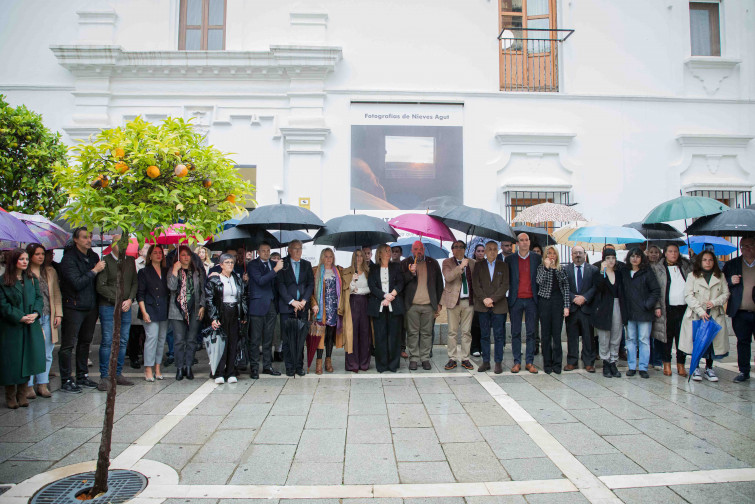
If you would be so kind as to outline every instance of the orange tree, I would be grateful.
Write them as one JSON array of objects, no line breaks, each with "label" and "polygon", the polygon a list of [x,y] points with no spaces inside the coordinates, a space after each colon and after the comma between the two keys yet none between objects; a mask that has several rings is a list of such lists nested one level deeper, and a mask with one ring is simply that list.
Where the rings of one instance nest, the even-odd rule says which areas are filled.
[{"label": "orange tree", "polygon": [[[170,225],[182,221],[186,223],[187,236],[207,237],[218,231],[222,223],[243,211],[253,190],[252,185],[239,177],[233,162],[225,154],[210,146],[204,145],[204,140],[189,123],[180,118],[168,118],[160,124],[152,124],[137,117],[122,127],[105,130],[72,148],[74,155],[71,165],[59,164],[56,169],[57,182],[69,199],[66,217],[72,224],[121,231],[120,250],[126,250],[129,235],[136,236],[140,244]],[[107,490],[107,478],[116,390],[116,367],[120,341],[120,309],[114,312],[114,327],[109,369],[110,384],[94,485],[89,493],[92,498]],[[120,306],[123,300],[122,253],[118,260],[115,306]]]}]

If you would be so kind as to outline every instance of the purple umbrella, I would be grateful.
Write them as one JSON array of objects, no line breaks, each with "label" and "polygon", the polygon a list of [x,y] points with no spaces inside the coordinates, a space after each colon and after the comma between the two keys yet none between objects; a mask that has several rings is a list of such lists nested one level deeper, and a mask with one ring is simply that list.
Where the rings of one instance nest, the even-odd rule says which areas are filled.
[{"label": "purple umbrella", "polygon": [[37,238],[39,243],[47,249],[63,248],[70,235],[69,233],[46,217],[38,215],[33,215],[16,212],[9,212],[15,217],[22,221],[32,232]]},{"label": "purple umbrella", "polygon": [[26,225],[22,221],[5,211],[0,212],[0,242],[16,243],[17,245],[3,248],[14,248],[22,243],[33,243],[38,242],[38,239]]}]

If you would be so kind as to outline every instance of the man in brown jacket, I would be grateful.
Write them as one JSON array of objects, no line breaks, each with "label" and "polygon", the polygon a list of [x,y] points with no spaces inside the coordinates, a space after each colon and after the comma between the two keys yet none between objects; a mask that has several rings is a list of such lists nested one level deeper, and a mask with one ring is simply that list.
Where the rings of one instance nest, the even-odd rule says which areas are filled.
[{"label": "man in brown jacket", "polygon": [[409,370],[416,370],[420,361],[424,370],[431,370],[430,356],[433,342],[433,330],[435,318],[439,315],[442,305],[440,301],[443,291],[443,282],[440,267],[435,259],[425,256],[424,244],[418,240],[412,246],[412,256],[407,257],[401,264],[404,277],[404,299],[406,310],[407,350],[410,359]]},{"label": "man in brown jacket", "polygon": [[472,274],[473,280],[474,304],[480,323],[483,364],[478,368],[478,372],[484,372],[490,370],[490,330],[492,325],[494,333],[494,345],[495,373],[499,375],[503,371],[502,367],[504,338],[504,326],[508,309],[506,294],[509,288],[509,266],[505,262],[496,260],[498,253],[498,247],[496,242],[491,241],[485,245],[485,260],[477,263]]},{"label": "man in brown jacket", "polygon": [[[456,369],[458,359],[464,369],[474,369],[469,359],[472,338],[471,328],[474,311],[474,303],[472,281],[472,274],[474,262],[465,257],[466,244],[460,240],[453,242],[452,249],[453,257],[444,260],[442,264],[442,271],[445,282],[445,287],[441,300],[441,304],[446,307],[448,319],[448,331],[447,348],[449,360],[445,366],[446,370]],[[461,334],[460,341],[456,338]],[[461,348],[457,347],[460,342]]]}]

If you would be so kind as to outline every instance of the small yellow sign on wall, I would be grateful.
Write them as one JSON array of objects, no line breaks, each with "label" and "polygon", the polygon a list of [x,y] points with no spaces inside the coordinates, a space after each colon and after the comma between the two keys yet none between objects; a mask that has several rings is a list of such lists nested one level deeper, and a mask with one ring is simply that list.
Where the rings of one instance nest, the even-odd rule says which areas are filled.
[{"label": "small yellow sign on wall", "polygon": [[308,209],[310,209],[310,198],[306,197],[300,197],[299,200],[299,206]]}]

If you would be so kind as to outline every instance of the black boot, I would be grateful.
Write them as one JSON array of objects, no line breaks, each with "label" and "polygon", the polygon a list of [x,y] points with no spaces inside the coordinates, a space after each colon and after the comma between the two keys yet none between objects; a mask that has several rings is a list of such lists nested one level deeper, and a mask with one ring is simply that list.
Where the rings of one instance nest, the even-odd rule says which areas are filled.
[{"label": "black boot", "polygon": [[176,380],[179,381],[183,380],[184,376],[184,368],[182,368],[178,367],[176,373]]},{"label": "black boot", "polygon": [[603,376],[607,378],[611,378],[612,376],[611,372],[610,363],[608,360],[603,360]]},{"label": "black boot", "polygon": [[194,378],[192,367],[186,367],[188,368],[184,368],[184,373],[185,377],[189,380],[193,380]]},{"label": "black boot", "polygon": [[611,362],[613,363],[610,363],[611,373],[612,377],[616,378],[620,378],[622,375],[618,370],[615,362]]}]

